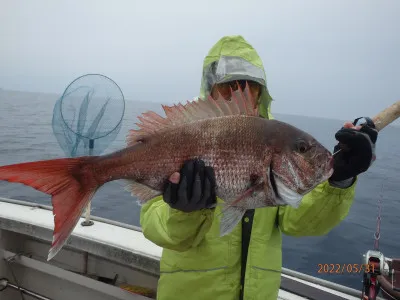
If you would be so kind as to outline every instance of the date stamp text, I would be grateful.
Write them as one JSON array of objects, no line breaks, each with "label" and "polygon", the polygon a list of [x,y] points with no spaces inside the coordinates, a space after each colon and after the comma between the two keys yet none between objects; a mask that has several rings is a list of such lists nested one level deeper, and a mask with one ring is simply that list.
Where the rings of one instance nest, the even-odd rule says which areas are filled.
[{"label": "date stamp text", "polygon": [[344,263],[342,264],[318,264],[318,273],[333,274],[358,273],[367,272],[374,272],[375,265],[371,264],[350,264]]}]

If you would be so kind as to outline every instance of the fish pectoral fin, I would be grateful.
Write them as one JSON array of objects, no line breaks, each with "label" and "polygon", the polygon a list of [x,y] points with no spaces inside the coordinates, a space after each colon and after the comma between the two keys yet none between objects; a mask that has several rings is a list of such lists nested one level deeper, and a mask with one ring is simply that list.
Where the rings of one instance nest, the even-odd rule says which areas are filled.
[{"label": "fish pectoral fin", "polygon": [[226,209],[230,207],[232,207],[236,205],[240,202],[247,199],[252,197],[252,195],[258,192],[263,190],[264,186],[264,182],[263,181],[259,181],[250,187],[245,191],[237,198],[229,204],[226,205],[225,208]]},{"label": "fish pectoral fin", "polygon": [[222,213],[222,216],[220,222],[220,236],[223,236],[231,232],[234,228],[240,221],[245,213],[246,209],[245,208],[230,206],[231,207],[227,207]]},{"label": "fish pectoral fin", "polygon": [[154,189],[144,184],[136,182],[137,181],[131,180],[123,180],[126,182],[126,186],[123,188],[132,194],[130,195],[137,197],[139,201],[137,201],[139,205],[142,205],[147,201],[153,198],[162,194],[162,192]]}]

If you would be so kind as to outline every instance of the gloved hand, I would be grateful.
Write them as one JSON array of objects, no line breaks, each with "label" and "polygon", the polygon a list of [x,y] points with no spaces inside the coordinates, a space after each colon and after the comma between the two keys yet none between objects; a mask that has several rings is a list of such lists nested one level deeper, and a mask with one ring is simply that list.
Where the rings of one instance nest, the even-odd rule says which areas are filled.
[{"label": "gloved hand", "polygon": [[185,162],[179,173],[173,173],[164,186],[163,198],[165,202],[169,204],[172,208],[186,212],[190,212],[211,207],[216,201],[216,183],[213,167],[206,167],[203,161],[195,159],[196,160],[189,160]]},{"label": "gloved hand", "polygon": [[335,181],[333,182],[344,181],[353,178],[361,173],[366,172],[375,159],[375,145],[378,135],[378,131],[376,130],[372,120],[366,118],[367,122],[361,126],[355,126],[358,119],[355,120],[353,124],[346,123],[335,135],[335,137],[339,142],[334,148],[334,153],[340,149],[341,149],[334,157],[334,172],[328,181]]}]

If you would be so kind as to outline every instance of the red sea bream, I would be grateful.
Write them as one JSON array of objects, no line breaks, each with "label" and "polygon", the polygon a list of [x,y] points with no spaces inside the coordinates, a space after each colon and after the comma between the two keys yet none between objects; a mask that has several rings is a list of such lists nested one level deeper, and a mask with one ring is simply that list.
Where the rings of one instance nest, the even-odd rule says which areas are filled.
[{"label": "red sea bream", "polygon": [[258,110],[254,108],[250,93],[246,89],[233,92],[231,101],[227,101],[221,97],[215,101],[211,97],[169,107],[163,106],[167,117],[163,117],[153,112],[146,112],[140,118],[139,129],[130,131],[125,149],[106,155],[56,159],[16,164],[0,167],[0,180],[22,183],[52,196],[54,223],[53,242],[48,256],[49,260],[56,255],[65,243],[76,225],[85,208],[99,187],[110,181],[124,179],[129,181],[127,187],[141,204],[162,193],[163,185],[172,173],[179,171],[185,160],[197,158],[204,160],[206,166],[212,166],[215,171],[217,187],[216,195],[222,199],[221,235],[228,234],[240,220],[246,209],[283,205],[299,206],[303,196],[316,186],[329,178],[333,171],[331,153],[309,134],[289,124],[276,120],[268,120],[258,116]]}]

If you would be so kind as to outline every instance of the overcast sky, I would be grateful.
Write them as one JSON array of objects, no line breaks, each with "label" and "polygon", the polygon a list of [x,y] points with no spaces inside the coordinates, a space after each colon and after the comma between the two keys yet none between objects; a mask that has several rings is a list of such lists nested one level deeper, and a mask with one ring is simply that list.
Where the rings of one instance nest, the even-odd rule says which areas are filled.
[{"label": "overcast sky", "polygon": [[71,0],[67,1],[19,0],[0,0],[0,88],[29,91],[62,93],[68,84],[78,76],[88,73],[101,73],[113,79],[121,87],[126,99],[167,103],[183,101],[196,96],[199,90],[203,59],[212,45],[225,35],[240,34],[256,48],[265,65],[269,90],[276,101],[273,106],[273,112],[347,119],[365,115],[372,116],[387,106],[400,99],[400,0],[389,0],[277,1],[195,1]]}]

